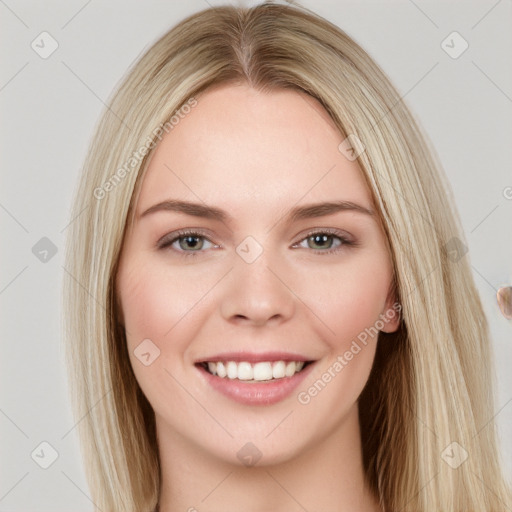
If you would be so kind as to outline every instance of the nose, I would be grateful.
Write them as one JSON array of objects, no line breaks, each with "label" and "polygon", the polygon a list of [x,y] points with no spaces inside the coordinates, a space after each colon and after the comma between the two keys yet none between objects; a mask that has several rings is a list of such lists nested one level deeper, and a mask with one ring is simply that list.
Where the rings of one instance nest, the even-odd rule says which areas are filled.
[{"label": "nose", "polygon": [[238,257],[233,269],[227,277],[224,287],[221,305],[221,316],[231,324],[254,326],[279,325],[289,320],[293,316],[296,306],[296,299],[290,287],[290,281],[291,277],[281,270],[282,267],[275,260],[271,262],[265,251],[256,261],[249,263]]}]

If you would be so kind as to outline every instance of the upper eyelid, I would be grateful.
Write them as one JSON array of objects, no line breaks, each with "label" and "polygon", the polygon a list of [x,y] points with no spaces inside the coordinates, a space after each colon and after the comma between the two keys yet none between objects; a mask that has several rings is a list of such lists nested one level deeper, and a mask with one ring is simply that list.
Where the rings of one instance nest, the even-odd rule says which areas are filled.
[{"label": "upper eyelid", "polygon": [[182,237],[194,235],[198,235],[208,240],[213,243],[210,237],[206,232],[199,228],[195,229],[191,228],[189,229],[177,230],[173,232],[165,234],[157,241],[157,245],[168,242],[173,242],[178,239]]}]

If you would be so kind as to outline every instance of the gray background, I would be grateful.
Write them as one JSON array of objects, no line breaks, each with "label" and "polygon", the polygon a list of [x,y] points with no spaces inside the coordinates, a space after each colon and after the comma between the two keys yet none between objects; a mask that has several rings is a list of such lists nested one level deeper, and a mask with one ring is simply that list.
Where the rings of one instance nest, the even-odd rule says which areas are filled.
[{"label": "gray background", "polygon": [[[184,16],[220,2],[199,0],[189,1],[36,1],[0,0],[0,54],[1,161],[0,220],[2,231],[2,261],[0,271],[0,303],[2,318],[0,385],[0,511],[92,511],[80,458],[75,422],[71,416],[62,351],[60,294],[64,245],[71,198],[93,129],[105,102],[134,59]],[[508,474],[512,476],[512,346],[511,323],[501,316],[496,305],[496,288],[512,282],[511,218],[512,214],[512,137],[511,0],[453,1],[322,1],[302,3],[344,29],[372,55],[391,78],[430,136],[450,181],[466,234],[472,268],[490,322],[496,355],[499,399],[496,414]],[[470,46],[457,60],[449,56],[440,45],[453,30],[459,32]],[[43,30],[49,32],[59,45],[53,54],[44,60],[30,46]],[[50,251],[43,262],[31,249],[43,237],[49,238],[58,252],[52,257]],[[50,449],[38,447],[42,441],[49,442],[59,455],[46,471],[30,457],[35,448],[41,464],[50,462]]]}]

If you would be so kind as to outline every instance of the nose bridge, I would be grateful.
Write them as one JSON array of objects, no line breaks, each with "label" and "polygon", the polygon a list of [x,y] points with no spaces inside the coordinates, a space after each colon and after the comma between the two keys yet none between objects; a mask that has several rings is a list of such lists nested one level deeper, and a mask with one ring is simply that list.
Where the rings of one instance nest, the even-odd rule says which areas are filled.
[{"label": "nose bridge", "polygon": [[237,246],[234,261],[234,266],[222,297],[221,312],[223,317],[229,321],[242,321],[257,324],[263,324],[269,321],[284,321],[292,316],[294,311],[294,295],[284,283],[287,281],[285,275],[280,276],[283,266],[279,260],[278,254],[269,247],[265,247],[253,237],[248,236]]}]

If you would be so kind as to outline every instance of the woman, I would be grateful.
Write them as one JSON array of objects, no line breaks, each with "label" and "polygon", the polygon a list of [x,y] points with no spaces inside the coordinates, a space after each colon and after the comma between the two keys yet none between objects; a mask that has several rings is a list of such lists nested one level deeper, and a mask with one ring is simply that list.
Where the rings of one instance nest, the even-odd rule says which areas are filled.
[{"label": "woman", "polygon": [[94,502],[103,511],[245,510],[456,511],[496,511],[511,508],[510,494],[500,470],[493,421],[492,365],[487,325],[463,250],[462,235],[446,192],[447,186],[413,118],[381,70],[357,44],[336,27],[305,9],[266,4],[249,9],[211,8],[189,17],[161,38],[133,68],[110,103],[91,146],[77,197],[68,249],[67,317],[71,369],[87,472]]}]

